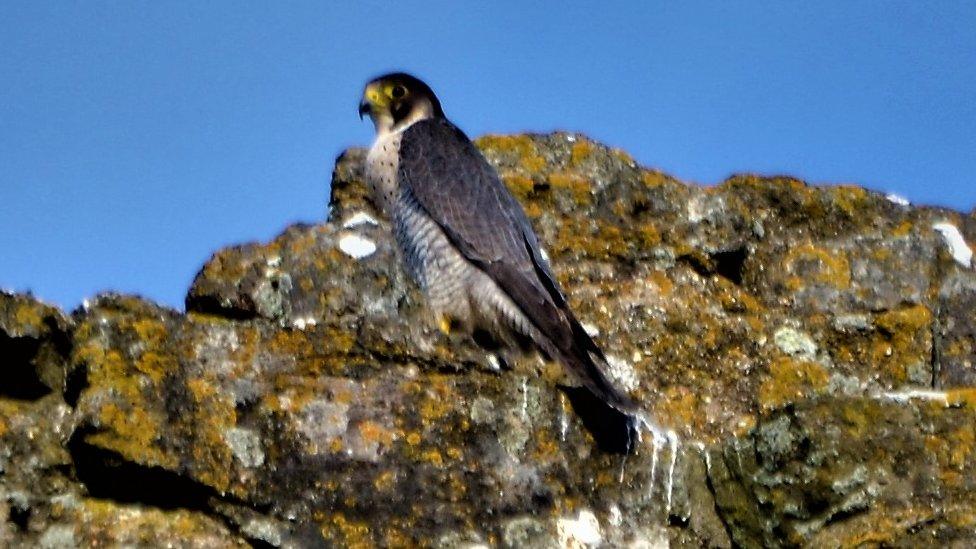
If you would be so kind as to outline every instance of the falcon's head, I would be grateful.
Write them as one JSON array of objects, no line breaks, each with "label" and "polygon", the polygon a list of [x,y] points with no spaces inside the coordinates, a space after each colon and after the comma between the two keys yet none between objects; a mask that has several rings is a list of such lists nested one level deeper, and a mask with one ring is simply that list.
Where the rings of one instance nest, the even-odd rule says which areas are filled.
[{"label": "falcon's head", "polygon": [[439,101],[429,86],[420,80],[406,73],[391,73],[379,77],[367,83],[359,107],[360,118],[366,114],[370,116],[379,134],[401,129],[419,120],[445,117]]}]

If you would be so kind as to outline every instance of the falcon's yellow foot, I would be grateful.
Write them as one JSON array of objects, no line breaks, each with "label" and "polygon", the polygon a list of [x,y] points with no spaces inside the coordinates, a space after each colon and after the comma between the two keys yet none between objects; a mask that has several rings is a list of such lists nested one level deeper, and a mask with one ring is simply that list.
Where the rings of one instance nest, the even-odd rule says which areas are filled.
[{"label": "falcon's yellow foot", "polygon": [[452,323],[449,317],[445,315],[441,315],[439,319],[439,323],[438,325],[439,329],[444,335],[449,336],[452,330]]}]

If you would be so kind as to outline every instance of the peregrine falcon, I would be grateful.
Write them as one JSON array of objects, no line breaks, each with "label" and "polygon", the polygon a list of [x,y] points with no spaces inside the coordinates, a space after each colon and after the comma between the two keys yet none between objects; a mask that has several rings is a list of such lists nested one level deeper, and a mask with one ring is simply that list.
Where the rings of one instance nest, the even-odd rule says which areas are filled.
[{"label": "peregrine falcon", "polygon": [[534,345],[550,358],[563,364],[595,398],[624,416],[632,425],[638,406],[605,375],[606,358],[573,314],[522,208],[469,138],[446,118],[438,99],[427,84],[405,73],[391,73],[372,80],[366,85],[359,108],[360,117],[367,114],[375,124],[376,138],[368,154],[365,171],[376,204],[392,222],[395,239],[407,271],[419,285],[445,332],[456,328],[471,333],[487,333],[504,348],[513,348],[523,343]]}]

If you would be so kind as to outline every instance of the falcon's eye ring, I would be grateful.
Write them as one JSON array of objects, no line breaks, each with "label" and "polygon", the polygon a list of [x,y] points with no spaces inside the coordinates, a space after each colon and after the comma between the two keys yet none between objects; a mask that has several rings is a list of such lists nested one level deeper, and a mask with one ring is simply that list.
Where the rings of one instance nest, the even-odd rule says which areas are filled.
[{"label": "falcon's eye ring", "polygon": [[406,88],[401,85],[397,85],[392,88],[391,92],[391,96],[396,99],[400,99],[406,95]]}]

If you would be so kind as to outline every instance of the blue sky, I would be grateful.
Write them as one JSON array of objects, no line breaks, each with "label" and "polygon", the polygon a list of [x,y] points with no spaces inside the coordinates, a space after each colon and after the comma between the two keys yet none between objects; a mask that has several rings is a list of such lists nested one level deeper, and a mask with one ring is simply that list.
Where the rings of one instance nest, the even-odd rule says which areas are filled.
[{"label": "blue sky", "polygon": [[347,146],[369,144],[372,128],[355,115],[361,87],[368,78],[392,68],[408,70],[427,80],[439,94],[449,117],[471,135],[562,129],[579,131],[630,152],[640,162],[697,183],[712,184],[735,172],[789,173],[816,183],[855,183],[905,196],[915,202],[972,210],[976,196],[976,2],[706,2],[561,3],[465,2],[10,2],[0,7],[0,287],[27,291],[68,308],[104,289],[138,293],[178,308],[195,273],[215,249],[238,243],[270,239],[290,223],[323,220],[333,159]]}]

